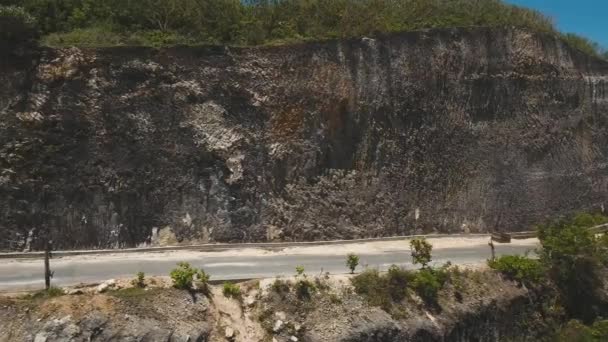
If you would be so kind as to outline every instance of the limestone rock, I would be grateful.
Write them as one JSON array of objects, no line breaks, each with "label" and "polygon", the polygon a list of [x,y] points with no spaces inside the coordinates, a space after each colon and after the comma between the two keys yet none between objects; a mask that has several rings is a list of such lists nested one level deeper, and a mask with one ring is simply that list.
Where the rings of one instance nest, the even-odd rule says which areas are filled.
[{"label": "limestone rock", "polygon": [[283,321],[279,319],[280,320],[276,320],[274,325],[273,326],[273,332],[276,333],[280,332],[282,330],[284,323]]},{"label": "limestone rock", "polygon": [[102,293],[115,288],[116,286],[116,281],[115,279],[111,279],[104,282],[97,286],[96,291],[98,293]]}]

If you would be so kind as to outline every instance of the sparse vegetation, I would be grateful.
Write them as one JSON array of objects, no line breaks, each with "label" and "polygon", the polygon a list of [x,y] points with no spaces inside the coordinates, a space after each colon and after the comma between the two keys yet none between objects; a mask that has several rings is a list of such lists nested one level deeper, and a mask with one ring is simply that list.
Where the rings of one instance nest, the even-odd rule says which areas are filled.
[{"label": "sparse vegetation", "polygon": [[347,256],[346,264],[350,271],[353,275],[356,268],[359,264],[359,256],[358,256],[353,253],[349,253]]},{"label": "sparse vegetation", "polygon": [[279,278],[277,278],[271,285],[271,290],[276,293],[282,295],[284,295],[290,292],[290,288],[291,284],[290,282]]},{"label": "sparse vegetation", "polygon": [[241,298],[241,290],[240,286],[237,285],[230,282],[225,282],[223,285],[223,295],[228,298],[239,299]]},{"label": "sparse vegetation", "polygon": [[300,265],[298,266],[296,266],[296,272],[297,276],[303,276],[305,271],[304,267]]},{"label": "sparse vegetation", "polygon": [[298,279],[295,284],[295,291],[298,298],[302,300],[306,300],[311,298],[313,294],[317,291],[315,284],[311,281],[307,279]]},{"label": "sparse vegetation", "polygon": [[33,293],[27,294],[21,297],[21,299],[29,300],[45,298],[52,298],[61,296],[65,295],[65,290],[59,287],[52,286],[47,290],[45,290],[37,291]]}]

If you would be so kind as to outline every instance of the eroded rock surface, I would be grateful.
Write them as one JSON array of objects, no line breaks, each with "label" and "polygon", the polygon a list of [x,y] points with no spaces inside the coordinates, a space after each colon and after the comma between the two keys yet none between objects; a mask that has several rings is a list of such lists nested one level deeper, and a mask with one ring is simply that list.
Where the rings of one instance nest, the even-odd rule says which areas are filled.
[{"label": "eroded rock surface", "polygon": [[56,248],[118,247],[161,243],[160,233],[172,242],[302,240],[367,237],[420,232],[472,232],[494,230],[523,230],[548,217],[591,208],[603,208],[608,195],[608,64],[569,48],[554,37],[521,31],[477,28],[427,31],[350,40],[264,48],[180,47],[164,49],[132,48],[43,50],[30,58],[4,57],[0,67],[0,249],[25,249],[30,231],[34,228],[32,248],[40,248],[39,233],[51,227]]}]

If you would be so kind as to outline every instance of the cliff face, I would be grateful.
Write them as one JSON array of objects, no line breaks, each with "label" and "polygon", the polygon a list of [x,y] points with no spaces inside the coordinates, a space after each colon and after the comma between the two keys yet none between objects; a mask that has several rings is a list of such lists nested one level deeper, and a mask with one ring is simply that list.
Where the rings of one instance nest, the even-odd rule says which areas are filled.
[{"label": "cliff face", "polygon": [[478,28],[407,33],[351,40],[265,48],[181,47],[166,49],[130,48],[42,50],[33,58],[4,57],[0,69],[0,188],[3,194],[0,200],[0,248],[22,248],[32,227],[34,238],[50,226],[58,248],[132,246],[155,239],[156,228],[169,227],[179,241],[309,240],[362,237],[437,231],[444,232],[503,230],[523,230],[547,217],[585,209],[602,208],[608,197],[608,64],[571,49],[553,37],[521,31]]}]

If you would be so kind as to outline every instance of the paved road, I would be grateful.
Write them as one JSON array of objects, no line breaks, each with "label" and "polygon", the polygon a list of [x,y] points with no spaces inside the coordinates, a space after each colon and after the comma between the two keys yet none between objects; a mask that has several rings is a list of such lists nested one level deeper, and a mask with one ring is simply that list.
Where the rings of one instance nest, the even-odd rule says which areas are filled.
[{"label": "paved road", "polygon": [[[96,283],[112,278],[133,277],[136,272],[141,271],[149,275],[167,275],[178,261],[186,261],[197,267],[202,267],[216,280],[223,280],[253,278],[262,278],[294,274],[295,265],[303,265],[309,274],[318,274],[322,270],[335,274],[348,272],[345,266],[345,255],[349,252],[354,252],[361,256],[361,264],[386,270],[392,263],[412,268],[411,259],[408,241],[391,241],[355,244],[309,247],[296,247],[277,250],[257,249],[233,250],[213,252],[175,251],[155,253],[117,254],[93,256],[76,256],[51,259],[51,267],[55,273],[53,284],[59,286],[68,286],[83,283]],[[485,236],[474,238],[446,238],[429,240],[435,246],[433,252],[433,261],[438,264],[450,261],[455,264],[481,264],[491,255]],[[17,259],[0,260],[0,291],[11,291],[39,289],[43,287],[43,260]],[[508,254],[523,254],[535,248],[537,241],[533,239],[513,242],[513,244],[496,244],[497,255]]]}]

